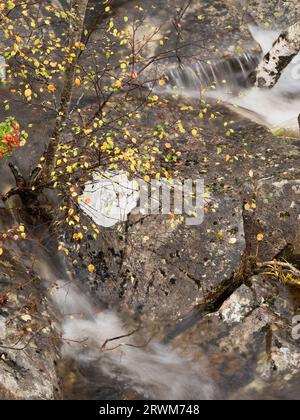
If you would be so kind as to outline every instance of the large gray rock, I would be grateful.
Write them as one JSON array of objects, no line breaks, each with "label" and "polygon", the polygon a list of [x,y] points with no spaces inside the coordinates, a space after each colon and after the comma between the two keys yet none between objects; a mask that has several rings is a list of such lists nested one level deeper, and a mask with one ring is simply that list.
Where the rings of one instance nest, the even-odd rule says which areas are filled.
[{"label": "large gray rock", "polygon": [[277,284],[262,276],[255,276],[250,279],[249,286],[243,285],[225,302],[217,312],[206,316],[191,329],[177,336],[173,342],[174,346],[181,348],[183,352],[192,352],[195,361],[199,360],[199,355],[204,353],[209,354],[212,373],[219,383],[223,383],[224,393],[224,398],[231,399],[279,398],[285,399],[296,398],[299,387],[298,378],[300,366],[300,352],[299,343],[292,338],[292,320],[295,313],[295,306],[299,305],[299,295],[296,303],[290,292],[284,286]]},{"label": "large gray rock", "polygon": [[[242,210],[239,204],[239,197],[232,194],[226,196],[221,194],[212,197],[214,212],[208,212],[203,225],[188,227],[183,224],[172,226],[168,217],[156,216],[145,217],[141,216],[131,216],[128,223],[123,228],[123,239],[119,240],[120,231],[116,236],[112,233],[107,234],[102,250],[107,265],[112,271],[117,267],[118,259],[113,258],[112,254],[122,256],[122,262],[114,275],[117,280],[112,286],[117,294],[122,296],[122,302],[129,309],[150,314],[154,317],[157,314],[167,319],[176,319],[186,316],[192,308],[198,305],[222,288],[228,287],[235,273],[239,270],[240,262],[245,251],[245,244],[242,214]],[[224,228],[222,240],[218,239],[218,231]],[[110,292],[109,279],[106,291]],[[110,242],[108,254],[106,252],[108,242]]]},{"label": "large gray rock", "polygon": [[180,0],[166,2],[167,6],[161,9],[157,3],[156,9],[151,8],[153,17],[164,22],[169,22],[167,33],[169,37],[167,48],[173,47],[177,50],[176,54],[184,60],[194,58],[203,60],[218,60],[225,57],[231,57],[235,55],[240,55],[243,51],[253,52],[257,52],[261,50],[252,37],[246,24],[243,19],[243,15],[239,6],[233,2],[226,2],[219,0],[203,0],[191,2],[190,7],[186,9],[178,23],[180,36],[174,30],[174,20],[173,16],[178,17],[180,13],[185,7],[186,3]]},{"label": "large gray rock", "polygon": [[[300,228],[300,221],[299,217],[300,211],[300,178],[297,173],[296,179],[292,180],[292,167],[291,171],[285,175],[279,176],[274,175],[274,177],[263,179],[258,182],[256,194],[257,194],[257,209],[256,214],[257,220],[266,239],[260,247],[260,251],[266,260],[271,259],[275,256],[279,255],[284,249],[294,242],[296,243],[297,234]],[[298,171],[294,168],[296,173]]]},{"label": "large gray rock", "polygon": [[267,23],[272,27],[276,29],[280,28],[283,29],[291,25],[300,19],[300,6],[298,0],[280,0],[275,2],[272,0],[234,0],[241,3],[242,3],[248,13],[254,20],[258,24],[263,24]]},{"label": "large gray rock", "polygon": [[[124,308],[143,313],[159,319],[181,319],[199,307],[211,307],[251,275],[258,261],[267,261],[278,256],[287,249],[296,239],[299,223],[299,186],[300,175],[298,164],[300,152],[298,146],[273,136],[267,129],[237,115],[225,108],[211,107],[211,112],[219,115],[217,120],[203,124],[204,135],[201,142],[190,135],[187,127],[199,124],[198,113],[191,111],[185,114],[177,109],[177,117],[181,119],[188,130],[178,140],[182,154],[182,164],[177,169],[177,177],[195,179],[203,176],[209,193],[205,209],[205,220],[200,226],[188,226],[177,221],[172,225],[168,217],[149,215],[130,215],[127,223],[108,230],[103,229],[101,239],[87,244],[87,251],[94,255],[93,262],[97,270],[88,283],[101,300],[119,303]],[[224,121],[232,121],[231,125],[235,131],[231,138],[224,137]],[[166,109],[162,118],[173,119]],[[210,130],[214,130],[214,137],[209,136]],[[263,236],[263,241],[258,241],[258,235]]]}]

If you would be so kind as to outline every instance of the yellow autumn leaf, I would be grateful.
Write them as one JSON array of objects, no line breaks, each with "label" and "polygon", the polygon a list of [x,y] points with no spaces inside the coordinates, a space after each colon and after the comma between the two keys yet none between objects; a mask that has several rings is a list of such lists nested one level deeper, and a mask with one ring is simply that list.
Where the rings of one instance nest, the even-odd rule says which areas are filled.
[{"label": "yellow autumn leaf", "polygon": [[92,264],[91,263],[88,267],[88,271],[91,273],[93,273],[95,270],[95,266]]},{"label": "yellow autumn leaf", "polygon": [[30,98],[32,95],[32,90],[28,88],[29,89],[26,89],[24,93],[26,98]]},{"label": "yellow autumn leaf", "polygon": [[48,90],[50,93],[54,93],[56,90],[56,89],[55,85],[51,84],[48,85]]},{"label": "yellow autumn leaf", "polygon": [[121,80],[117,80],[113,85],[114,88],[119,89],[122,87],[122,81]]},{"label": "yellow autumn leaf", "polygon": [[220,242],[223,238],[223,231],[219,231],[217,234],[217,238]]}]

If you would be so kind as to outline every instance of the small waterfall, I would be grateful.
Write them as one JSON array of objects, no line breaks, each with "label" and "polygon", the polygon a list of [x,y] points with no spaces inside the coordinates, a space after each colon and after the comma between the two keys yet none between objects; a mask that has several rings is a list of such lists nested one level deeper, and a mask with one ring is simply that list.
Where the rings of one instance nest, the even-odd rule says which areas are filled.
[{"label": "small waterfall", "polygon": [[[298,117],[300,110],[300,54],[296,56],[282,75],[276,86],[271,89],[262,89],[250,86],[248,80],[249,74],[257,67],[262,55],[246,52],[240,56],[236,56],[212,63],[204,62],[199,60],[177,66],[167,70],[166,75],[167,85],[163,88],[157,88],[169,94],[176,94],[194,98],[204,97],[213,98],[228,105],[233,105],[235,111],[261,124],[268,126],[276,134],[298,139],[299,133]],[[274,41],[282,31],[279,29],[275,31],[257,26],[250,26],[249,29],[254,38],[261,47],[263,54],[270,50]]]},{"label": "small waterfall", "polygon": [[64,358],[73,360],[83,371],[93,367],[93,382],[98,374],[99,380],[98,389],[101,388],[101,378],[106,377],[111,378],[112,382],[124,384],[125,388],[133,390],[143,397],[147,398],[177,400],[187,399],[204,400],[218,399],[218,393],[215,386],[211,380],[208,371],[199,363],[194,363],[191,359],[184,357],[173,349],[160,343],[155,338],[151,339],[151,333],[124,323],[120,317],[115,312],[95,307],[74,283],[58,281],[51,297],[64,317],[64,321],[62,326],[64,341],[63,350]]},{"label": "small waterfall", "polygon": [[260,56],[246,52],[241,56],[236,56],[213,63],[209,63],[198,60],[192,63],[171,68],[168,72],[166,76],[168,80],[168,85],[167,89],[168,93],[178,93],[190,96],[199,96],[199,92],[212,86],[216,88],[227,87],[246,87],[249,74],[255,69],[259,62]]},{"label": "small waterfall", "polygon": [[[283,73],[277,84],[271,89],[263,89],[249,86],[245,86],[237,92],[233,89],[218,88],[213,92],[209,92],[209,96],[214,97],[226,103],[234,105],[235,109],[243,114],[247,110],[251,112],[247,114],[251,119],[254,112],[259,118],[260,122],[266,125],[276,134],[283,133],[286,137],[298,138],[299,134],[298,116],[300,112],[300,53],[293,60]],[[251,26],[249,29],[255,39],[260,45],[264,54],[270,50],[274,41],[283,30],[279,29],[277,31],[269,30],[263,27],[255,27]]]}]

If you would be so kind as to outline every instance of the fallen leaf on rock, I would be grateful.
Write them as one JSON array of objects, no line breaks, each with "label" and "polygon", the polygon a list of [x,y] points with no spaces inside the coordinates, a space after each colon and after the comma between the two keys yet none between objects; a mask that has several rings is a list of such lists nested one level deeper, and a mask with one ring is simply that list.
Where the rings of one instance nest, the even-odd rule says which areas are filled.
[{"label": "fallen leaf on rock", "polygon": [[21,316],[21,320],[23,320],[25,322],[30,322],[32,319],[30,315],[25,315],[27,314]]}]

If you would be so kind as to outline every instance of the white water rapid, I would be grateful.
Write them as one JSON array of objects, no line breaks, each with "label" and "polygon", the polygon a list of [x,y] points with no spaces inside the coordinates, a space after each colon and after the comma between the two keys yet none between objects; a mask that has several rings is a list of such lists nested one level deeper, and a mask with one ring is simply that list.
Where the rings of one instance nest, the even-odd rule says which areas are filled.
[{"label": "white water rapid", "polygon": [[129,389],[133,390],[143,397],[151,399],[160,399],[179,400],[183,399],[210,400],[218,398],[218,393],[205,367],[195,363],[189,358],[181,355],[173,349],[160,343],[154,338],[149,340],[149,333],[142,333],[138,331],[130,336],[134,329],[124,323],[118,313],[108,310],[102,310],[94,306],[76,285],[72,282],[65,282],[59,281],[53,290],[52,297],[64,318],[62,329],[64,339],[63,350],[63,357],[73,359],[77,364],[93,366],[94,371],[99,372],[99,378],[103,375],[123,384]]}]

